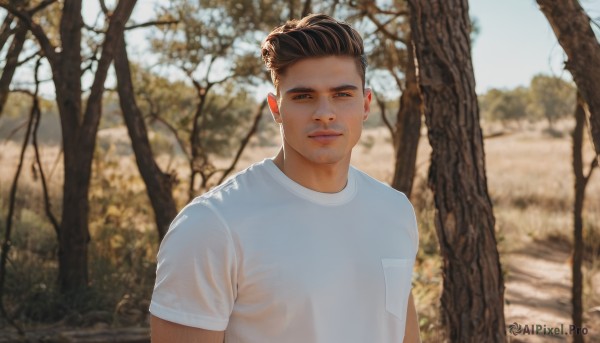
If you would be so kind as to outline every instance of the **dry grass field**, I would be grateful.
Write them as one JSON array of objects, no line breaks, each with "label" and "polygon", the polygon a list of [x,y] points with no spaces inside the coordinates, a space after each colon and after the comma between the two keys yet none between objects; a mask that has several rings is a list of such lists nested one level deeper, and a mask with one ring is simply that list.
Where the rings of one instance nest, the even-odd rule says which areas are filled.
[{"label": "dry grass field", "polygon": [[[545,132],[543,125],[528,125],[523,129],[485,140],[488,183],[497,223],[496,231],[506,283],[506,323],[538,324],[550,327],[570,324],[570,260],[572,225],[573,180],[571,162],[570,121],[557,125],[558,131],[551,134]],[[91,192],[92,274],[98,284],[114,282],[104,274],[133,273],[137,277],[119,276],[129,284],[137,284],[140,289],[126,291],[108,286],[100,290],[122,292],[114,297],[121,306],[128,299],[138,299],[137,311],[143,311],[151,286],[152,259],[157,249],[152,230],[152,215],[133,158],[124,154],[118,147],[127,146],[128,140],[122,128],[101,131],[100,146],[94,166],[96,175]],[[412,198],[418,215],[421,237],[421,244],[414,285],[424,342],[436,342],[439,335],[438,299],[441,288],[440,264],[433,220],[432,195],[425,185],[430,149],[424,134],[419,149],[415,187]],[[53,254],[53,235],[41,210],[41,185],[30,168],[34,157],[29,151],[19,187],[15,228],[15,261],[26,261],[24,256],[34,255],[33,250],[46,250]],[[584,273],[584,318],[590,341],[600,341],[600,171],[596,171],[587,187],[584,217],[585,226],[586,258]],[[393,170],[393,152],[386,128],[367,129],[353,155],[353,164],[379,180],[389,183]],[[0,228],[3,233],[10,183],[14,174],[19,147],[13,143],[0,143]],[[273,146],[263,147],[253,144],[238,163],[238,171],[253,162],[274,155],[278,150],[275,137]],[[47,175],[52,170],[60,150],[56,147],[43,147],[42,152]],[[170,156],[161,156],[160,163],[175,168],[181,181],[186,179],[185,163]],[[510,338],[515,342],[569,341],[569,337],[518,336]],[[143,273],[121,269],[116,273],[110,269],[114,264],[122,265],[122,258],[114,254],[125,254],[129,268],[145,268]],[[59,163],[51,176],[51,190],[56,194],[60,192],[61,172]],[[185,184],[175,192],[182,206],[185,201]],[[40,263],[55,268],[49,259],[38,258],[30,264]],[[110,325],[127,326],[127,318],[120,317]],[[53,205],[57,214],[60,205],[58,196],[53,196]],[[587,145],[586,162],[592,158],[591,148]]]}]

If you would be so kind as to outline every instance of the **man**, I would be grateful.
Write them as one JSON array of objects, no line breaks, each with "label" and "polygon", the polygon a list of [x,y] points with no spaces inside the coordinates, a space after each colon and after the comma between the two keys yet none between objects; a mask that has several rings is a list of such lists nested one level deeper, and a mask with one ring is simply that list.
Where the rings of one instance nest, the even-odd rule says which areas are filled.
[{"label": "man", "polygon": [[262,56],[274,82],[276,94],[268,94],[268,103],[274,119],[280,126],[283,144],[276,157],[254,164],[214,189],[197,198],[176,217],[162,243],[158,255],[157,279],[150,309],[153,342],[304,343],[368,343],[419,342],[419,331],[415,308],[411,293],[411,276],[418,245],[418,232],[413,208],[405,196],[350,166],[351,153],[359,138],[370,108],[371,91],[365,88],[366,61],[361,37],[353,28],[326,15],[311,15],[299,21],[291,21],[273,31],[262,44]]}]

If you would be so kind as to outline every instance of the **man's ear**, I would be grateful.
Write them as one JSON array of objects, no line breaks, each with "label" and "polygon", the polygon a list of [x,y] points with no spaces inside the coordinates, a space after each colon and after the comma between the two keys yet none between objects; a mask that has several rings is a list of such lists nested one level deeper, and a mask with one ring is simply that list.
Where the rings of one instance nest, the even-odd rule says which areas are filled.
[{"label": "man's ear", "polygon": [[370,105],[372,98],[372,90],[369,88],[365,88],[364,93],[364,106],[363,121],[365,121],[367,120],[370,113]]},{"label": "man's ear", "polygon": [[272,94],[274,93],[269,93],[267,97],[268,104],[272,115],[275,122],[280,123],[282,122],[280,113],[279,108],[279,106],[276,95]]}]

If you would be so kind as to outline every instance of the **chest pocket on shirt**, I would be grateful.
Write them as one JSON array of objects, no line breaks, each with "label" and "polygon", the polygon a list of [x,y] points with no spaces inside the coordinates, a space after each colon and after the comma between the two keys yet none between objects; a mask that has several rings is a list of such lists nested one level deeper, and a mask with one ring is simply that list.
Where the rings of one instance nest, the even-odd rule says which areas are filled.
[{"label": "chest pocket on shirt", "polygon": [[406,318],[408,300],[411,287],[411,283],[413,264],[413,259],[394,259],[386,258],[382,259],[382,263],[385,279],[385,292],[386,310],[395,316],[400,320],[405,322]]}]

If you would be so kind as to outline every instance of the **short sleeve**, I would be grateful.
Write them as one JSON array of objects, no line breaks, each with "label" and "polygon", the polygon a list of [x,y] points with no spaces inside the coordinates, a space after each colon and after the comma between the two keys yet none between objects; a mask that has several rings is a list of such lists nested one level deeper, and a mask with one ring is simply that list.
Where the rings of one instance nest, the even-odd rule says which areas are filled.
[{"label": "short sleeve", "polygon": [[415,212],[414,208],[407,196],[403,193],[402,194],[406,200],[406,204],[408,208],[406,212],[408,217],[407,220],[408,225],[407,225],[410,237],[411,237],[412,245],[414,249],[415,257],[417,253],[419,246],[419,237],[418,226]]},{"label": "short sleeve", "polygon": [[222,331],[226,329],[236,296],[237,284],[237,265],[235,249],[229,229],[218,213],[207,204],[201,201],[196,201],[184,208],[173,221],[160,246],[157,258],[157,268],[155,285],[149,311],[156,317],[182,325],[217,331]]}]

